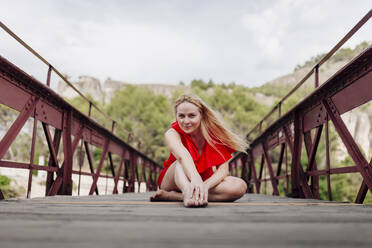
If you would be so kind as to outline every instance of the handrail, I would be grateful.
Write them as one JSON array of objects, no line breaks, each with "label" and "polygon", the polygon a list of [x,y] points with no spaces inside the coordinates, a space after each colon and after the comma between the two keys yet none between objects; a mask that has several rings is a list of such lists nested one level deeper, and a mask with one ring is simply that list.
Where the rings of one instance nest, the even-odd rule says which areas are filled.
[{"label": "handrail", "polygon": [[[344,36],[319,62],[305,75],[305,77],[304,78],[300,80],[300,82],[296,84],[294,88],[286,95],[270,110],[268,114],[267,114],[251,129],[246,136],[247,139],[253,132],[257,130],[257,128],[261,127],[263,122],[267,120],[276,110],[276,109],[280,109],[280,108],[284,101],[290,97],[299,87],[303,85],[306,81],[313,73],[318,71],[319,67],[329,59],[333,54],[361,28],[372,16],[372,9]],[[318,78],[316,78],[316,82],[315,84],[317,88],[317,82]]]},{"label": "handrail", "polygon": [[[86,101],[89,103],[89,118],[90,116],[90,109],[92,105],[99,113],[100,113],[106,118],[110,120],[113,124],[112,125],[112,132],[114,132],[114,127],[118,126],[127,136],[127,140],[129,140],[134,137],[132,133],[124,128],[123,126],[119,124],[119,122],[113,119],[109,116],[95,104],[91,101],[81,92],[65,77],[53,66],[44,58],[26,43],[18,36],[13,32],[4,24],[0,21],[0,27],[29,51],[35,56],[48,66],[49,69],[48,74],[48,79],[50,74],[50,70],[52,70],[69,86],[77,93]],[[136,140],[140,143],[142,143],[140,139],[138,138],[133,138]]]}]

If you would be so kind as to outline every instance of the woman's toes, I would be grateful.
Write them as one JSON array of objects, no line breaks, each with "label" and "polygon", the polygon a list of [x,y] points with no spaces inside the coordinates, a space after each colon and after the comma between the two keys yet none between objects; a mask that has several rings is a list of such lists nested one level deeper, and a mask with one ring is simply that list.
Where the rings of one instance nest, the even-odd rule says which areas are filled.
[{"label": "woman's toes", "polygon": [[164,191],[162,190],[158,190],[158,191],[154,193],[154,195],[150,197],[150,201],[154,202],[155,201],[165,200],[163,199]]}]

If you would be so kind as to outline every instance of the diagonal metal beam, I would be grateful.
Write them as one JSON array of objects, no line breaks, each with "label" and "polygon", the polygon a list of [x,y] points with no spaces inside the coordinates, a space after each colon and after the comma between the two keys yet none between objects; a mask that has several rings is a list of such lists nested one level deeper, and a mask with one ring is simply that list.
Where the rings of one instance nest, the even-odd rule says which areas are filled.
[{"label": "diagonal metal beam", "polygon": [[323,124],[316,129],[316,132],[314,138],[314,143],[313,143],[309,132],[306,132],[304,135],[305,144],[309,160],[308,163],[307,171],[310,171],[317,167],[315,159],[317,150],[322,132],[323,126]]},{"label": "diagonal metal beam", "polygon": [[[323,128],[323,125],[317,127],[314,137],[314,144],[312,140],[310,131],[304,133],[304,140],[307,153],[308,157],[308,163],[306,172],[309,172],[313,170],[317,170],[317,164],[315,158]],[[319,176],[312,176],[311,179],[311,188],[315,198],[319,199]],[[306,173],[306,181],[307,179],[308,181],[309,177]]]},{"label": "diagonal metal beam", "polygon": [[313,198],[313,195],[309,186],[307,182],[306,177],[301,164],[302,140],[302,130],[300,120],[300,116],[296,113],[294,117],[294,140],[293,144],[290,138],[289,133],[286,127],[284,127],[284,133],[286,141],[292,153],[291,173],[292,181],[292,196],[297,197],[301,196],[302,192],[306,198]]},{"label": "diagonal metal beam", "polygon": [[[282,166],[284,155],[285,147],[285,143],[283,143],[282,145],[281,143],[281,148],[279,158],[278,165],[277,169],[276,176],[280,176],[282,170]],[[278,183],[278,180],[277,181]]]},{"label": "diagonal metal beam", "polygon": [[49,127],[49,125],[45,123],[42,123],[43,128],[46,138],[47,142],[51,157],[52,161],[54,167],[59,167],[59,163],[57,157],[57,153],[53,144],[53,143],[50,132]]},{"label": "diagonal metal beam", "polygon": [[97,188],[97,184],[98,178],[101,172],[102,168],[106,155],[108,151],[109,141],[110,140],[106,139],[102,154],[101,155],[100,161],[93,179],[93,182],[90,190],[89,195],[92,195],[96,188]]},{"label": "diagonal metal beam", "polygon": [[248,153],[248,160],[249,166],[251,170],[253,178],[254,183],[256,188],[256,193],[260,193],[260,184],[257,178],[256,168],[255,167],[255,163],[253,155],[252,150],[249,150]]},{"label": "diagonal metal beam", "polygon": [[[90,149],[89,146],[88,142],[84,141],[84,144],[87,156],[89,167],[92,174],[95,174],[94,170],[93,161],[93,157]],[[99,195],[99,192],[97,187],[96,186],[95,191],[96,195]],[[92,176],[92,179],[94,179],[94,176]]]},{"label": "diagonal metal beam", "polygon": [[[53,143],[54,150],[58,153],[60,143],[62,135],[62,131],[58,129],[56,129],[54,134]],[[45,195],[48,196],[50,191],[53,186],[54,180],[54,173],[52,172],[48,172],[47,175],[46,184],[46,188]],[[49,158],[48,167],[56,167],[58,168],[56,164],[53,161],[52,156],[50,153]]]},{"label": "diagonal metal beam", "polygon": [[[363,180],[360,188],[358,192],[358,194],[356,198],[355,203],[359,203],[361,204],[363,203],[365,198],[368,191],[368,188],[366,184]],[[369,164],[372,165],[372,158]]]},{"label": "diagonal metal beam", "polygon": [[272,184],[273,190],[273,194],[275,195],[279,195],[279,193],[277,185],[277,181],[275,177],[271,161],[269,154],[269,150],[268,152],[267,147],[264,143],[262,143],[262,147],[264,154],[265,160],[269,170],[270,179]]},{"label": "diagonal metal beam", "polygon": [[118,183],[122,169],[123,169],[124,161],[124,151],[121,157],[120,164],[116,175],[114,181],[115,183],[113,191],[113,194],[118,194],[118,190],[117,189]]},{"label": "diagonal metal beam", "polygon": [[31,96],[26,103],[15,121],[2,139],[0,143],[0,161],[6,153],[13,142],[27,121],[34,111],[39,100],[39,98],[37,97]]}]

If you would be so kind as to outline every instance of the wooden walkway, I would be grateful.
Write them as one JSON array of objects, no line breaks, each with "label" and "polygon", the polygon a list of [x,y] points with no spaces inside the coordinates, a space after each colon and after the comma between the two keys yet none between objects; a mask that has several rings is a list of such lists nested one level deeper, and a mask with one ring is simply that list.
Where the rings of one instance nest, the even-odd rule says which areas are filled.
[{"label": "wooden walkway", "polygon": [[358,205],[350,203],[331,202],[249,194],[234,203],[211,203],[207,208],[187,209],[178,202],[152,203],[148,201],[150,193],[137,194],[130,193],[122,195],[74,197],[68,196],[0,201],[0,247],[54,248],[59,247],[162,247],[269,247],[372,247],[372,205]]}]

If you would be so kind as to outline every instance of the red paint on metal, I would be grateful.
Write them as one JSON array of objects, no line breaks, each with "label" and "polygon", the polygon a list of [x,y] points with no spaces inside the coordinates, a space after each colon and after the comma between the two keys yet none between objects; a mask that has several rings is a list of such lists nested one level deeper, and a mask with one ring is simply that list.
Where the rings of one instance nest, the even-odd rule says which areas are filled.
[{"label": "red paint on metal", "polygon": [[121,174],[122,168],[123,170],[124,160],[124,151],[123,154],[121,157],[119,167],[117,173],[115,177],[114,183],[115,183],[113,191],[113,194],[118,194],[118,189],[117,189],[119,178]]},{"label": "red paint on metal", "polygon": [[329,129],[328,120],[325,124],[325,134],[326,152],[326,163],[327,179],[327,183],[329,199],[330,200],[332,201],[332,194],[330,178],[330,156],[329,139]]},{"label": "red paint on metal", "polygon": [[[62,136],[62,132],[63,131],[56,129],[54,134],[53,143],[53,147],[56,153],[58,153],[60,142]],[[46,182],[46,190],[45,194],[48,195],[52,187],[54,180],[54,174],[50,172],[48,172]],[[56,169],[56,173],[58,170],[57,164],[54,163],[54,159],[52,157],[51,152],[49,158],[48,163],[48,167],[51,168],[51,167]]]},{"label": "red paint on metal", "polygon": [[0,160],[1,160],[13,142],[16,137],[19,133],[26,122],[31,115],[34,110],[39,99],[34,97],[30,97],[24,106],[23,109],[15,121],[2,139],[0,143]]},{"label": "red paint on metal", "polygon": [[[372,100],[372,83],[371,85],[372,79],[372,65],[368,69],[369,71],[365,73],[362,77],[353,82],[350,86],[339,92],[333,96],[332,95],[332,100],[338,111],[340,115],[353,109],[371,100]],[[372,56],[368,59],[372,61]],[[371,62],[368,63],[371,64]]]},{"label": "red paint on metal", "polygon": [[372,190],[372,169],[370,165],[364,157],[355,141],[354,140],[340,116],[336,107],[330,98],[329,98],[322,101],[334,125],[336,130],[348,151],[350,155],[354,161],[365,182],[370,190]]},{"label": "red paint on metal", "polygon": [[94,176],[92,185],[90,190],[89,195],[92,195],[95,190],[97,186],[98,176],[99,178],[102,168],[105,158],[105,157],[107,153],[109,144],[109,140],[106,140],[103,151],[101,155],[101,156],[96,172]]},{"label": "red paint on metal", "polygon": [[265,144],[262,144],[263,149],[264,153],[265,160],[268,167],[270,178],[272,184],[273,190],[273,194],[275,195],[279,195],[279,193],[277,185],[277,181],[274,177],[274,172],[272,166],[271,160],[268,152],[265,146]]},{"label": "red paint on metal", "polygon": [[32,140],[31,145],[30,160],[29,173],[28,182],[26,198],[30,198],[31,189],[32,183],[32,173],[33,169],[32,168],[34,161],[35,144],[36,140],[37,124],[37,120],[38,119],[34,118],[33,129]]}]

